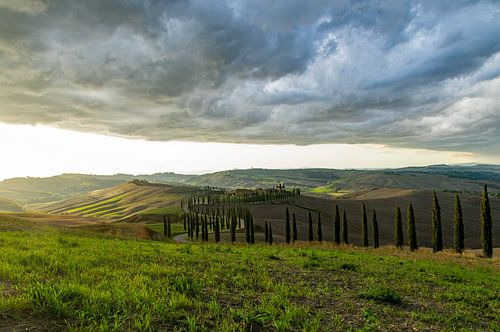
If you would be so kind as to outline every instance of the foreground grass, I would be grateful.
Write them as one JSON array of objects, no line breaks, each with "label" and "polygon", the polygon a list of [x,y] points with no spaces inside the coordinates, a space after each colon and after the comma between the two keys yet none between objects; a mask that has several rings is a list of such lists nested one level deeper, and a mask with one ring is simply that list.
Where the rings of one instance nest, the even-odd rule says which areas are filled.
[{"label": "foreground grass", "polygon": [[457,256],[399,253],[341,248],[286,247],[183,244],[120,239],[26,224],[0,219],[0,329],[27,328],[55,329],[68,328],[91,330],[209,330],[347,330],[388,330],[431,329],[499,330],[500,280],[498,261]]}]

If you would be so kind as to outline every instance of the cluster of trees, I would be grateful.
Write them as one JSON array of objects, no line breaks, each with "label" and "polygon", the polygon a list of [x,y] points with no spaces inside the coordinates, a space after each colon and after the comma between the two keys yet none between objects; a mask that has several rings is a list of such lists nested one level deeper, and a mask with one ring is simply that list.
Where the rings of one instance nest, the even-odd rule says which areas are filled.
[{"label": "cluster of trees", "polygon": [[135,179],[131,180],[127,183],[134,184],[140,186],[146,185],[150,185],[150,184],[147,180],[141,179]]},{"label": "cluster of trees", "polygon": [[300,196],[300,188],[293,188],[287,191],[284,186],[280,184],[281,186],[271,189],[242,190],[231,193],[218,192],[210,192],[206,195],[198,196],[194,196],[186,198],[181,201],[181,208],[184,209],[190,210],[196,206],[205,205],[233,205],[249,203],[261,203],[282,201],[294,198]]},{"label": "cluster of trees", "polygon": [[[491,257],[493,253],[492,238],[492,221],[488,195],[487,187],[485,184],[481,202],[481,221],[483,254],[488,257]],[[441,218],[441,211],[437,195],[433,191],[432,220],[432,236],[433,252],[438,252],[443,250],[443,244]],[[458,253],[462,253],[464,249],[464,226],[460,198],[456,194],[455,199],[453,234],[454,233],[453,249]],[[341,228],[341,219],[338,205],[336,205],[334,212],[334,225],[333,242],[337,244],[341,244],[341,233],[343,243],[348,245],[348,230],[346,212],[343,210]],[[411,251],[418,249],[415,216],[412,203],[409,202],[407,217],[408,245]],[[394,234],[394,245],[398,248],[402,249],[404,245],[404,239],[400,206],[395,209]],[[297,241],[297,231],[295,214],[291,215],[294,223],[290,224],[290,218],[288,208],[286,208],[285,215],[285,237],[286,243]],[[361,244],[364,248],[369,246],[368,220],[365,203],[362,203],[361,235]],[[372,238],[373,248],[379,248],[379,231],[376,210],[372,209],[371,220]],[[322,230],[321,215],[318,211],[317,217],[316,230],[316,241],[323,242]],[[312,216],[309,210],[308,221],[308,241],[314,241],[314,233]]]}]

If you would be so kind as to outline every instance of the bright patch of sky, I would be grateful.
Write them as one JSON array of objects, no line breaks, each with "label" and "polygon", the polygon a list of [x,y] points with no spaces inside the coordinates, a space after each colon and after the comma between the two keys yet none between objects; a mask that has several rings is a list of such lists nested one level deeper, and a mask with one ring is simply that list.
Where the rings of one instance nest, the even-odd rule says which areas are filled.
[{"label": "bright patch of sky", "polygon": [[138,174],[172,171],[179,173],[202,173],[226,169],[259,167],[266,168],[301,168],[305,167],[344,168],[379,168],[424,165],[442,163],[488,162],[500,163],[499,159],[493,159],[467,152],[436,151],[420,149],[393,148],[381,145],[363,144],[319,144],[305,146],[183,142],[176,141],[166,142],[156,142],[84,133],[41,126],[14,125],[0,124],[1,159],[0,170],[0,179],[22,176],[49,176],[64,173],[109,174],[121,173]]}]

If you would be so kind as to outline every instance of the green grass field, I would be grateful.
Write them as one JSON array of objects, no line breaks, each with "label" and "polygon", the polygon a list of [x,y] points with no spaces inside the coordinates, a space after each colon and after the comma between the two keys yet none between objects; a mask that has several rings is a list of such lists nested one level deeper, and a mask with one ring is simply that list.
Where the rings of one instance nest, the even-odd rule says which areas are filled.
[{"label": "green grass field", "polygon": [[86,330],[187,330],[192,331],[215,330],[287,330],[308,331],[357,330],[361,331],[384,330],[500,330],[500,271],[498,259],[483,259],[446,253],[433,255],[425,251],[413,253],[383,249],[375,251],[348,248],[247,245],[182,244],[114,238],[75,230],[67,230],[25,223],[4,217],[0,222],[0,330],[42,329],[51,330],[69,329]]}]

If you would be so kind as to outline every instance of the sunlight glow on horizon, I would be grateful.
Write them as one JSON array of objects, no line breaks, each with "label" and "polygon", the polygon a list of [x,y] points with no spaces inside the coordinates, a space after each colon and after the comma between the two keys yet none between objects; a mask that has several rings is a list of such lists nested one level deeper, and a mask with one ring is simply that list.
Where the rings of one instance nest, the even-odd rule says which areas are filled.
[{"label": "sunlight glow on horizon", "polygon": [[270,145],[186,142],[177,141],[163,142],[153,142],[72,131],[43,126],[11,125],[0,123],[0,138],[1,146],[0,179],[29,176],[40,177],[56,175],[63,173],[107,174],[125,173],[130,174],[148,174],[160,172],[172,172],[188,174],[197,174],[231,169],[260,168],[335,168],[339,169],[354,168],[388,168],[446,163],[468,163],[472,162],[497,163],[497,160],[477,154],[466,152],[437,151],[421,149],[394,148],[382,145],[362,144],[320,144],[304,146],[288,145]]}]

